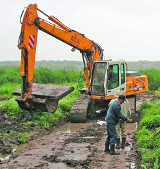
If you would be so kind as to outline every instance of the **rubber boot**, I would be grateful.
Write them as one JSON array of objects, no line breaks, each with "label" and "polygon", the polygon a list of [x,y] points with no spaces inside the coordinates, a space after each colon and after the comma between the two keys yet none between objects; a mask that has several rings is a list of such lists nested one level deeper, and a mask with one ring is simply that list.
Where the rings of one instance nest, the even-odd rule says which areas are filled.
[{"label": "rubber boot", "polygon": [[110,155],[120,155],[120,153],[116,152],[115,149],[115,145],[110,145]]},{"label": "rubber boot", "polygon": [[118,136],[116,147],[116,149],[120,149],[120,138]]},{"label": "rubber boot", "polygon": [[122,141],[121,148],[124,149],[125,147],[126,137],[122,137]]},{"label": "rubber boot", "polygon": [[110,143],[105,143],[105,148],[104,152],[106,153],[110,153],[109,144]]}]

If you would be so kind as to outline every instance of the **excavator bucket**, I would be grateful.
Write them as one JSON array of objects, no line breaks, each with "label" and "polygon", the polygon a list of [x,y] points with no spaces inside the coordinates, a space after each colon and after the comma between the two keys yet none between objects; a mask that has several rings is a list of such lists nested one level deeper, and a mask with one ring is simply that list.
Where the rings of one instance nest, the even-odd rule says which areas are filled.
[{"label": "excavator bucket", "polygon": [[30,95],[27,99],[27,103],[29,104],[26,104],[26,100],[25,100],[20,97],[21,93],[21,89],[19,88],[14,91],[13,94],[17,96],[16,99],[16,100],[18,103],[20,108],[23,109],[30,110],[41,111],[46,112],[44,111],[51,112],[55,112],[57,108],[58,104],[58,101],[64,97],[65,96],[72,92],[74,89],[73,87],[65,86],[59,86],[47,84],[35,84],[34,82],[32,90],[32,95]]}]

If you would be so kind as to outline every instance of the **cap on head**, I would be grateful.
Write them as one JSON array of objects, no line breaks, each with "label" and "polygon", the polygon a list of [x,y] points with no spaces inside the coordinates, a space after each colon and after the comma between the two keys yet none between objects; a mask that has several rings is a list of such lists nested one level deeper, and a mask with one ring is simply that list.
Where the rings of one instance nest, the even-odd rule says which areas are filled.
[{"label": "cap on head", "polygon": [[120,95],[119,94],[118,99],[123,99],[121,100],[126,101],[126,97],[122,95]]}]

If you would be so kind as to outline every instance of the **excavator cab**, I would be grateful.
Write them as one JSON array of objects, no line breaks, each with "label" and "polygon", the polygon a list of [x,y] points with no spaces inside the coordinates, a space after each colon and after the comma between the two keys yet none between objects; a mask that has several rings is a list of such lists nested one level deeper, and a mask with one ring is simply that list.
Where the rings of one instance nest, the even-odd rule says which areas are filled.
[{"label": "excavator cab", "polygon": [[105,97],[110,96],[114,96],[116,92],[116,91],[120,91],[122,95],[126,90],[126,63],[123,61],[113,62],[115,61],[96,61],[93,66],[92,76],[91,87],[91,95]]}]

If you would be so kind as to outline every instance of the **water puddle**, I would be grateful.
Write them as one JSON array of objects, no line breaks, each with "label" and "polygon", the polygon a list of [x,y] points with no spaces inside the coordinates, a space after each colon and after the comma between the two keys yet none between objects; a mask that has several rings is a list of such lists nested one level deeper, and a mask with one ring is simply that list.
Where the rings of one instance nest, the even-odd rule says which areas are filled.
[{"label": "water puddle", "polygon": [[104,121],[98,120],[97,123],[98,124],[102,126],[102,125],[106,125],[106,121]]},{"label": "water puddle", "polygon": [[131,162],[130,165],[130,169],[135,169],[136,167],[134,162]]},{"label": "water puddle", "polygon": [[7,155],[9,156],[1,157],[0,158],[0,162],[8,161],[11,156],[12,155]]},{"label": "water puddle", "polygon": [[57,133],[60,134],[65,134],[63,133],[70,134],[75,133],[77,131],[91,125],[96,124],[96,121],[89,121],[91,122],[83,123],[67,123],[57,129]]}]

